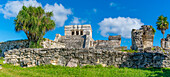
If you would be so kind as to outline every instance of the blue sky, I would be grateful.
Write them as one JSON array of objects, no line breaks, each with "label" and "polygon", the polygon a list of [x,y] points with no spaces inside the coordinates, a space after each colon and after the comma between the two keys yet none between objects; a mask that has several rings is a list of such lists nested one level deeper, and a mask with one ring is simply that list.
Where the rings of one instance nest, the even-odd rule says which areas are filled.
[{"label": "blue sky", "polygon": [[[47,33],[44,37],[49,39],[54,40],[55,36],[55,34],[59,34],[64,35],[64,25],[86,24],[90,24],[92,25],[93,35],[93,39],[96,40],[106,40],[108,39],[107,35],[117,35],[121,34],[122,36],[122,46],[126,46],[130,47],[131,45],[130,30],[133,28],[139,28],[141,24],[148,25],[152,25],[156,30],[154,41],[154,46],[160,46],[160,39],[164,36],[162,36],[161,32],[156,29],[156,26],[157,17],[161,15],[168,16],[166,17],[170,18],[170,7],[169,5],[170,1],[168,0],[162,0],[164,1],[156,0],[25,0],[25,2],[22,0],[1,0],[0,3],[0,33],[1,37],[0,38],[0,42],[5,41],[12,40],[27,39],[25,34],[22,32],[15,32],[15,28],[14,21],[16,14],[19,10],[17,10],[21,7],[18,5],[23,5],[29,6],[31,3],[34,7],[40,5],[48,11],[54,10],[55,14],[54,20],[55,19],[57,24],[55,30],[47,32]],[[169,28],[166,32],[165,36],[170,32]],[[32,1],[33,3],[30,2]],[[62,12],[57,12],[60,11]]]}]

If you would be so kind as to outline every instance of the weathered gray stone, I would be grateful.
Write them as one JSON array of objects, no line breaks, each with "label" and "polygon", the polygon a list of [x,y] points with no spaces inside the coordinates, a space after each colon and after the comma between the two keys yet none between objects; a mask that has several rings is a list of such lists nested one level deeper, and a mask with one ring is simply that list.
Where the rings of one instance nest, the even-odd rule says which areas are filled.
[{"label": "weathered gray stone", "polygon": [[67,66],[70,67],[77,67],[78,65],[77,66],[78,62],[78,59],[72,59],[68,62]]},{"label": "weathered gray stone", "polygon": [[152,27],[153,26],[147,25],[143,25],[143,27],[142,25],[140,29],[133,29],[131,33],[132,37],[131,36],[132,40],[132,47],[130,47],[134,50],[137,50],[142,51],[146,48],[150,47],[154,47],[153,46],[154,32],[152,31],[154,31]]},{"label": "weathered gray stone", "polygon": [[[157,53],[151,52],[148,53],[148,52],[128,53],[119,51],[109,50],[111,51],[106,50],[96,49],[75,49],[57,48],[47,48],[33,49],[27,48],[29,49],[25,49],[11,50],[7,52],[5,52],[5,61],[3,62],[16,65],[19,65],[23,67],[30,67],[38,65],[44,65],[48,64],[59,65],[64,66],[75,67],[79,65],[81,66],[86,65],[96,65],[101,64],[104,66],[113,65],[117,67],[126,67],[139,68],[156,67],[160,68],[161,67],[170,67],[170,55],[164,55],[166,54],[155,52]],[[16,53],[23,53],[21,54],[14,54]]]}]

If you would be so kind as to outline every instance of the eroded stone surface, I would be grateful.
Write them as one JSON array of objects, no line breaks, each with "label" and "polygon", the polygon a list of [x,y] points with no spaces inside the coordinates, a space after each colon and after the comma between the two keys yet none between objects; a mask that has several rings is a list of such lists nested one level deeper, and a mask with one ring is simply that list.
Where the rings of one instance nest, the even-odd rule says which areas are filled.
[{"label": "eroded stone surface", "polygon": [[132,47],[130,47],[134,50],[137,50],[142,51],[146,48],[151,47],[153,47],[153,44],[154,34],[152,26],[148,25],[144,25],[143,27],[142,25],[140,29],[133,29],[131,33],[132,37],[131,35],[132,41]]},{"label": "eroded stone surface", "polygon": [[74,59],[72,58],[67,64],[68,67],[77,67],[78,65],[78,59]]},{"label": "eroded stone surface", "polygon": [[23,67],[30,67],[38,65],[44,65],[48,64],[59,65],[64,66],[75,67],[79,65],[81,66],[88,65],[96,65],[101,64],[104,66],[115,65],[113,66],[120,67],[127,67],[138,68],[155,67],[159,67],[157,68],[164,67],[170,67],[170,55],[168,54],[166,55],[162,53],[159,53],[159,51],[151,52],[146,52],[130,53],[112,50],[93,49],[73,49],[59,48],[61,49],[55,48],[44,48],[40,49],[19,49],[11,50],[7,52],[5,52],[5,63],[13,64],[15,65],[19,65]]}]

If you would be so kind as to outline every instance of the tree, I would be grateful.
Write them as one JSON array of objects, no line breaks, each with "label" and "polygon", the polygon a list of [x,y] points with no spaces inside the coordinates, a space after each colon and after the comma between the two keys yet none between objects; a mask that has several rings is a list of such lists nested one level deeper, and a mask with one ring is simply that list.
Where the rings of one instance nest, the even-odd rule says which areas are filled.
[{"label": "tree", "polygon": [[167,20],[167,17],[165,17],[162,15],[160,16],[159,16],[156,23],[158,25],[156,25],[158,30],[161,30],[161,32],[163,35],[163,40],[164,38],[165,30],[169,28],[169,24]]},{"label": "tree", "polygon": [[55,27],[55,23],[52,19],[51,21],[51,16],[52,18],[53,14],[52,12],[45,12],[43,8],[42,10],[42,7],[34,7],[30,6],[30,7],[23,6],[21,10],[21,12],[20,10],[15,20],[14,21],[15,25],[15,29],[17,32],[20,31],[24,31],[27,37],[29,42],[32,43],[29,45],[34,44],[35,46],[33,47],[36,47],[37,44],[38,46],[40,42],[43,38],[43,37],[46,33],[47,32],[54,29]]}]

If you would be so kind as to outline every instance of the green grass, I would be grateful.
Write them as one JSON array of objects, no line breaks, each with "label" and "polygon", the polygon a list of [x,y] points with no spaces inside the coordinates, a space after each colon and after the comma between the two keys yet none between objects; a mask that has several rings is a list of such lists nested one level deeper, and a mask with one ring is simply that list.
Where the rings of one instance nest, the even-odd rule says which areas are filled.
[{"label": "green grass", "polygon": [[58,66],[51,65],[41,66],[27,68],[23,68],[18,66],[14,66],[9,64],[4,64],[2,65],[3,69],[1,70],[0,71],[0,77],[151,77],[158,76],[158,77],[162,76],[166,77],[170,76],[170,69],[166,68],[158,69],[151,68],[143,69],[123,68],[117,68],[112,66],[106,67],[102,67],[101,65],[95,66],[90,66],[90,65],[82,67],[82,68],[79,67],[73,68]]}]

